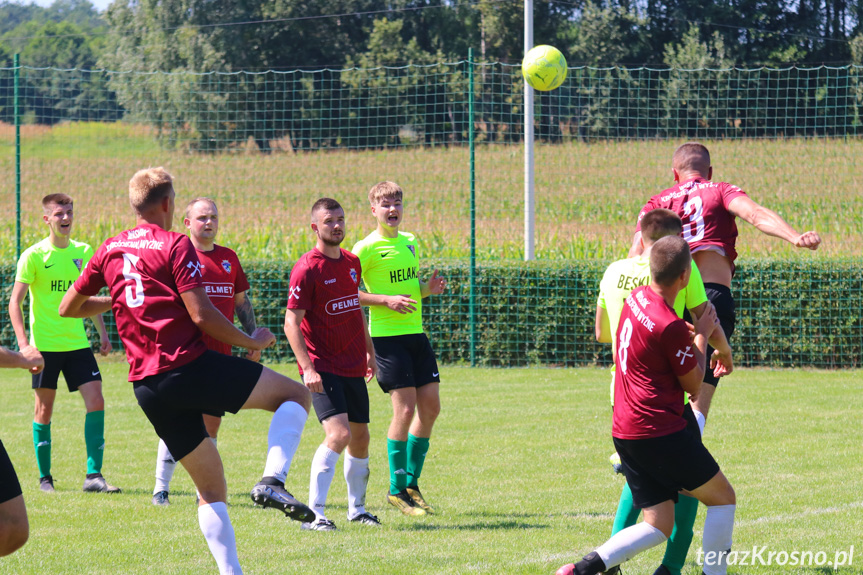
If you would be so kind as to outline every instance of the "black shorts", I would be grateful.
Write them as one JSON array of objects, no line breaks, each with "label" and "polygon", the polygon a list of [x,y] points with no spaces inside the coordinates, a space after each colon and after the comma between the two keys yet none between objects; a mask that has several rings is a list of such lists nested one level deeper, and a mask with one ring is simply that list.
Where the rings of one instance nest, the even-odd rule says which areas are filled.
[{"label": "black shorts", "polygon": [[3,503],[23,494],[14,468],[3,443],[0,440],[0,503]]},{"label": "black shorts", "polygon": [[312,400],[319,423],[332,416],[340,414],[347,414],[349,422],[364,424],[369,423],[369,399],[365,377],[347,377],[319,371],[324,389],[324,393],[312,393]]},{"label": "black shorts", "polygon": [[59,376],[62,373],[70,392],[77,391],[80,386],[89,382],[102,380],[99,367],[90,347],[78,350],[61,352],[41,352],[44,359],[44,368],[40,373],[32,375],[32,389],[57,389]]},{"label": "black shorts", "polygon": [[373,337],[378,367],[377,380],[383,392],[388,393],[395,389],[414,387],[421,387],[429,383],[440,382],[439,371],[434,352],[427,337],[424,333],[395,336]]},{"label": "black shorts", "polygon": [[[734,331],[736,322],[735,303],[732,293],[729,287],[716,283],[705,283],[705,289],[708,299],[714,306],[721,326],[725,334],[726,338],[729,342]],[[707,350],[708,363],[703,382],[713,386],[717,388],[720,378],[713,375],[713,371],[709,367],[709,359],[715,349],[708,345]],[[684,314],[684,320],[691,322],[691,316],[687,309]]]},{"label": "black shorts", "polygon": [[656,438],[630,440],[614,438],[614,445],[621,459],[622,468],[633,495],[634,506],[643,509],[670,500],[677,502],[680,489],[692,490],[702,486],[719,472],[720,468],[699,437],[692,434],[687,428],[678,432]]},{"label": "black shorts", "polygon": [[208,350],[200,357],[188,364],[168,372],[147,377],[134,383],[134,390],[138,402],[160,438],[164,441],[175,460],[180,460],[196,448],[208,435],[203,422],[202,413],[237,412],[242,408],[260,378],[263,368],[261,364],[238,357],[229,356]]}]

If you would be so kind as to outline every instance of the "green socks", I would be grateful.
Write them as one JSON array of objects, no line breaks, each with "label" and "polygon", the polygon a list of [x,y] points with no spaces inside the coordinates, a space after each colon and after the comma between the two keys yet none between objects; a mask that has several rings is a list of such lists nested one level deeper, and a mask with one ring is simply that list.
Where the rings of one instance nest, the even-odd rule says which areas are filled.
[{"label": "green socks", "polygon": [[418,486],[418,482],[429,446],[429,438],[422,438],[409,434],[407,445],[407,486],[415,487]]},{"label": "green socks", "polygon": [[406,489],[408,477],[407,471],[408,461],[408,455],[407,450],[408,442],[394,440],[387,437],[387,448],[390,472],[390,494],[394,495]]},{"label": "green socks", "polygon": [[33,424],[33,436],[35,452],[39,471],[41,477],[49,476],[51,469],[51,438],[50,423],[46,424],[40,424],[34,421]]},{"label": "green socks", "polygon": [[87,456],[87,475],[101,472],[105,444],[104,435],[104,411],[94,411],[86,414],[84,431]]},{"label": "green socks", "polygon": [[635,524],[640,514],[640,509],[634,507],[632,493],[628,483],[625,483],[622,490],[613,525],[612,535],[622,530]]},{"label": "green socks", "polygon": [[693,526],[696,518],[698,506],[698,499],[680,494],[678,501],[675,506],[675,520],[672,534],[668,541],[662,564],[670,570],[671,575],[680,575],[686,559],[693,536]]}]

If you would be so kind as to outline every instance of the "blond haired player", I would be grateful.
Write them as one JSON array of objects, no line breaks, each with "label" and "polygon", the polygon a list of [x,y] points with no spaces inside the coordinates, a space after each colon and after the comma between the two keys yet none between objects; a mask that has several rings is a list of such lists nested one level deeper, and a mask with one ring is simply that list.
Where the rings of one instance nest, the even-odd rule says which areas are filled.
[{"label": "blond haired player", "polygon": [[[93,255],[90,245],[70,239],[74,218],[72,197],[59,193],[43,197],[43,220],[49,231],[48,237],[26,249],[20,257],[8,310],[20,351],[32,346],[41,352],[45,362],[45,369],[31,377],[35,396],[35,410],[33,426],[34,447],[40,476],[40,490],[54,492],[54,481],[51,471],[52,448],[51,425],[59,377],[62,373],[70,392],[80,392],[86,410],[84,432],[87,460],[87,472],[83,486],[83,491],[113,493],[121,490],[108,484],[101,473],[104,451],[105,410],[100,371],[81,320],[60,317],[57,311],[60,302],[69,287],[78,277]],[[101,342],[100,353],[106,356],[112,349],[100,312],[91,318],[99,333]],[[29,340],[25,331],[22,304],[28,293],[30,297]]]},{"label": "blond haired player", "polygon": [[377,222],[377,229],[351,249],[360,258],[366,292],[360,290],[360,304],[370,307],[370,330],[374,344],[378,367],[377,379],[381,389],[391,397],[393,416],[387,435],[387,447],[390,469],[390,487],[385,500],[405,514],[415,516],[433,512],[433,508],[423,498],[418,485],[434,423],[440,411],[439,372],[434,352],[422,327],[422,298],[444,292],[447,282],[434,272],[427,282],[421,281],[418,274],[419,258],[416,239],[413,235],[399,230],[403,215],[403,191],[396,183],[385,181],[373,186],[368,195],[372,212]]}]

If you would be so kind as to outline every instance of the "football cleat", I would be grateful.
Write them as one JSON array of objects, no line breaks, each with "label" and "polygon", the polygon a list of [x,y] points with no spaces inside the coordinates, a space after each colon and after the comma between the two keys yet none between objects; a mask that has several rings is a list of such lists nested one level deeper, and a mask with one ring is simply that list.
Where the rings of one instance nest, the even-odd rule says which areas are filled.
[{"label": "football cleat", "polygon": [[40,478],[40,487],[39,487],[41,491],[51,493],[55,492],[53,481],[53,477],[50,475],[48,475]]},{"label": "football cleat", "polygon": [[603,571],[603,575],[623,575],[620,566],[615,566],[610,569],[604,572]]},{"label": "football cleat", "polygon": [[337,529],[335,524],[331,521],[325,518],[318,518],[311,522],[305,522],[301,524],[301,529],[305,530],[322,531],[334,531]]},{"label": "football cleat", "polygon": [[270,507],[278,509],[291,519],[305,523],[310,523],[314,521],[316,516],[311,509],[296,499],[281,486],[275,485],[270,485],[259,482],[251,491],[250,495],[254,503],[265,508]]},{"label": "football cleat", "polygon": [[152,500],[152,504],[158,506],[166,506],[170,504],[168,491],[163,490],[158,492],[153,495]]},{"label": "football cleat", "polygon": [[426,514],[426,511],[416,505],[406,490],[404,490],[395,495],[387,492],[386,501],[391,505],[400,510],[403,514],[411,516],[422,516]]},{"label": "football cleat", "polygon": [[366,512],[349,519],[349,521],[366,525],[373,526],[381,526],[381,524],[377,517],[371,514]]},{"label": "football cleat", "polygon": [[415,506],[419,507],[424,510],[428,514],[434,514],[434,510],[424,499],[418,487],[407,487],[406,491],[412,500]]},{"label": "football cleat", "polygon": [[99,472],[94,474],[88,474],[83,483],[83,492],[106,493],[120,493],[122,489],[109,484]]},{"label": "football cleat", "polygon": [[619,454],[616,452],[609,457],[609,461],[615,474],[623,474],[622,466]]}]

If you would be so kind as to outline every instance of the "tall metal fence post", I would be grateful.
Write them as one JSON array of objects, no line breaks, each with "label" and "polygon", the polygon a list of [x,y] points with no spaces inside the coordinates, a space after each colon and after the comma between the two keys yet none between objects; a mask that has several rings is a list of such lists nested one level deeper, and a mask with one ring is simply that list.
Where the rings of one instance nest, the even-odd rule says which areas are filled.
[{"label": "tall metal fence post", "polygon": [[19,95],[19,79],[20,73],[19,58],[19,54],[15,53],[13,62],[14,70],[13,74],[14,80],[13,86],[15,139],[15,186],[16,208],[16,244],[15,257],[16,261],[20,257],[21,251],[21,153],[20,130]]},{"label": "tall metal fence post", "polygon": [[468,50],[468,83],[469,115],[468,119],[469,127],[468,134],[469,138],[470,192],[470,286],[469,307],[470,329],[470,366],[476,366],[476,235],[475,160],[474,97],[474,68],[472,47]]}]

